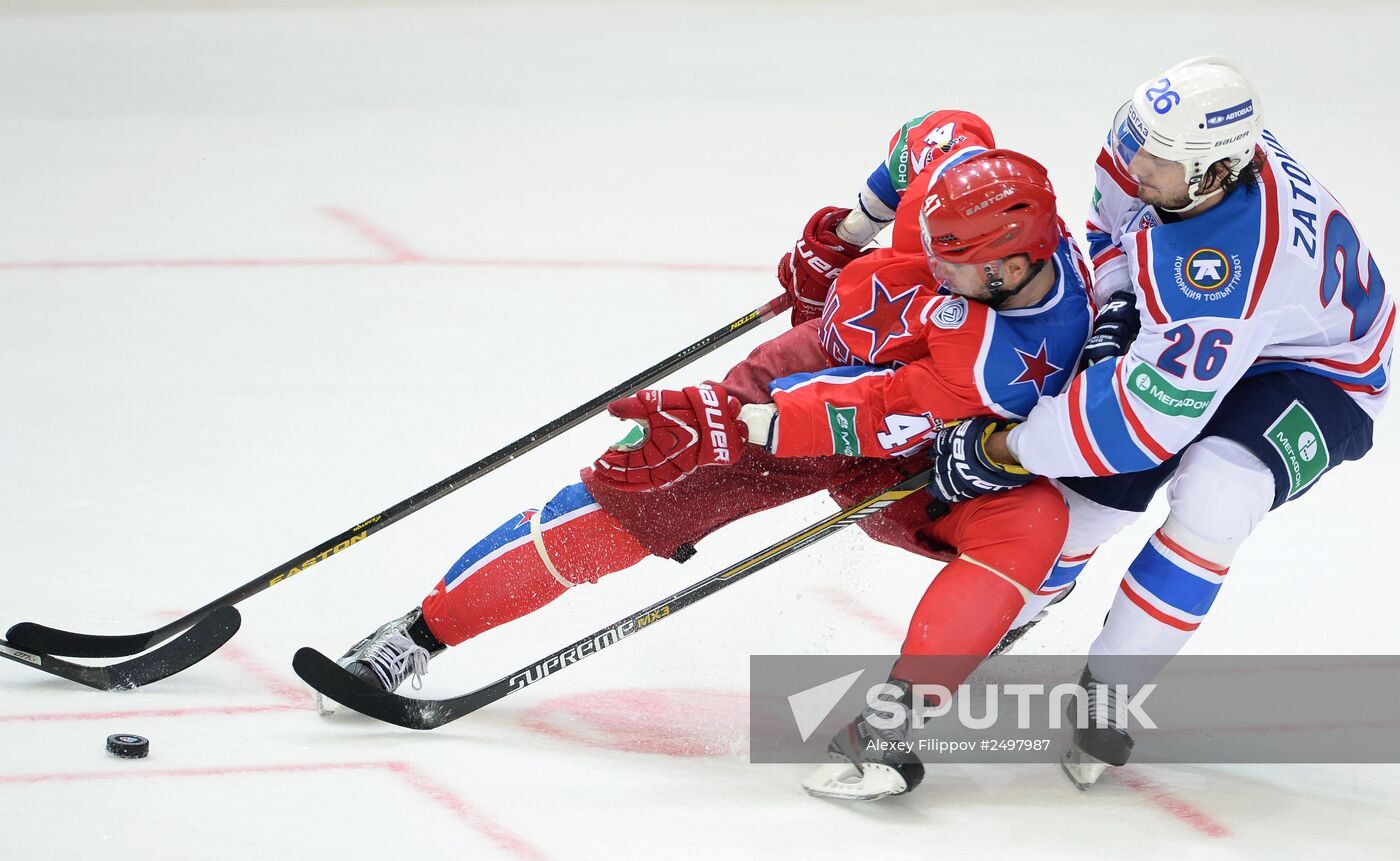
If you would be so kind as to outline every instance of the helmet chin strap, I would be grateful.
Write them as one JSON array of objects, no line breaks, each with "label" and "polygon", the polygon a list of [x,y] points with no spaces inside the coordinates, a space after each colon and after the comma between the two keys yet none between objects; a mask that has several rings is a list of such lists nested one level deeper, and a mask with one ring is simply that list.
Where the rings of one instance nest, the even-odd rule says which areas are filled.
[{"label": "helmet chin strap", "polygon": [[[1178,208],[1159,207],[1165,211],[1175,214],[1179,214],[1189,212],[1211,199],[1223,193],[1224,187],[1202,194],[1198,194],[1197,190],[1205,179],[1206,173],[1200,169],[1199,162],[1182,163],[1183,173],[1187,183],[1187,191],[1189,202],[1186,206]],[[1193,165],[1196,169],[1196,174],[1194,178],[1190,175]]]},{"label": "helmet chin strap", "polygon": [[989,295],[984,303],[995,310],[999,309],[1008,301],[1025,289],[1028,285],[1044,267],[1045,261],[1033,262],[1026,275],[1018,285],[1008,290],[1004,290],[1005,284],[1000,272],[1000,260],[984,264],[984,273],[986,277],[985,285]]}]

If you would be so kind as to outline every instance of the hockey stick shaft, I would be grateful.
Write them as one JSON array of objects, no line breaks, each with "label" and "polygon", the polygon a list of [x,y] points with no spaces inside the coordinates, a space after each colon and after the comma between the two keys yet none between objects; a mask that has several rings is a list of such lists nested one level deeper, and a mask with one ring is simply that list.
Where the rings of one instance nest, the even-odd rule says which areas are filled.
[{"label": "hockey stick shaft", "polygon": [[927,469],[859,503],[819,521],[670,596],[625,617],[513,673],[475,691],[446,700],[418,700],[378,690],[352,676],[328,658],[310,648],[299,649],[293,661],[294,669],[303,680],[334,701],[374,718],[408,728],[432,729],[457,719],[531,685],[654,624],[752,574],[927,487],[933,471]]},{"label": "hockey stick shaft", "polygon": [[13,626],[5,636],[14,646],[41,653],[85,657],[116,657],[138,653],[195,624],[219,606],[237,604],[349,548],[377,532],[439,500],[599,413],[609,402],[651,384],[725,344],[790,307],[790,298],[785,294],[762,305],[583,404],[452,475],[323,542],[160,628],[135,635],[91,635],[62,631],[26,621]]},{"label": "hockey stick shaft", "polygon": [[879,512],[909,495],[922,491],[928,484],[932,473],[924,471],[878,494],[813,524],[678,592],[622,619],[494,683],[490,688],[501,689],[501,693],[485,701],[483,705],[524,688],[560,669],[625,637],[657,622],[839,531]]}]

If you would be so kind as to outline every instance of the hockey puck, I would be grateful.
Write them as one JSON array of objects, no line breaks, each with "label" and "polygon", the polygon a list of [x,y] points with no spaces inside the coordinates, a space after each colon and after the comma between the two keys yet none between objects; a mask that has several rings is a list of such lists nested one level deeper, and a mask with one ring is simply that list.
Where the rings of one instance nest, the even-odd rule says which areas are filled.
[{"label": "hockey puck", "polygon": [[142,736],[127,734],[115,734],[107,737],[106,742],[106,750],[111,754],[120,758],[136,759],[145,758],[149,751],[149,740]]}]

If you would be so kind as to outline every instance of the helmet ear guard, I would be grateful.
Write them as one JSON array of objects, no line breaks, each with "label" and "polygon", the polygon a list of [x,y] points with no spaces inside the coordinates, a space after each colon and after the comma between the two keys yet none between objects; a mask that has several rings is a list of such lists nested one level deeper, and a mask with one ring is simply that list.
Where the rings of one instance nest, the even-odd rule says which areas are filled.
[{"label": "helmet ear guard", "polygon": [[1252,161],[1263,120],[1259,100],[1252,85],[1233,62],[1223,57],[1209,56],[1182,61],[1136,87],[1132,98],[1117,111],[1110,136],[1113,151],[1125,167],[1141,149],[1156,157],[1182,164],[1191,203],[1183,210],[1189,210],[1219,191],[1199,192],[1211,165],[1225,160],[1232,180]]}]

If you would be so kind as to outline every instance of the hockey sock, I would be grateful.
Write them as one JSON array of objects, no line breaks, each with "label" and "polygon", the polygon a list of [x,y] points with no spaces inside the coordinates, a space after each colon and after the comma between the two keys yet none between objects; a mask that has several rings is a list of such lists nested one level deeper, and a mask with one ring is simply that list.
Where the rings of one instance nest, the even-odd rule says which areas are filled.
[{"label": "hockey sock", "polygon": [[569,588],[634,565],[649,554],[636,539],[600,507],[581,483],[564,488],[540,510],[531,509],[516,515],[474,545],[457,561],[423,602],[423,617],[432,634],[447,645],[454,645],[498,625],[517,619],[553,601]]},{"label": "hockey sock", "polygon": [[1089,649],[1089,670],[1097,679],[1136,687],[1151,680],[1183,648],[1212,605],[1227,574],[1236,547],[1213,542],[1184,527],[1173,517],[1169,517],[1130,565],[1120,585],[1103,628]]},{"label": "hockey sock", "polygon": [[1039,481],[1023,488],[960,503],[935,525],[934,537],[959,550],[959,557],[940,570],[915,609],[893,676],[920,684],[941,684],[952,690],[993,650],[1056,563],[1066,535],[1067,512],[1058,491]]},{"label": "hockey sock", "polygon": [[1030,623],[1074,583],[1098,548],[1084,552],[1066,553],[1060,556],[1055,566],[1040,587],[1031,595],[1010,627],[1014,629]]},{"label": "hockey sock", "polygon": [[952,691],[999,642],[1024,603],[1024,587],[1009,581],[980,563],[961,556],[943,568],[934,579],[915,610],[898,660],[891,672],[891,676],[921,684],[942,684]]},{"label": "hockey sock", "polygon": [[[1121,583],[1103,630],[1091,648],[1091,654],[1152,655],[1173,655],[1181,649],[1210,609],[1228,572],[1228,562],[1215,562],[1187,545],[1198,545],[1178,530],[1172,531],[1172,520],[1154,533],[1130,566]],[[1225,555],[1217,551],[1214,555],[1219,558]]]},{"label": "hockey sock", "polygon": [[[1041,481],[1018,489],[986,496],[958,504],[934,525],[932,537],[958,550],[958,557],[940,570],[917,605],[892,675],[926,685],[956,686],[999,642],[1061,555],[1068,515],[1059,492]],[[915,655],[967,655],[963,661],[918,661]]]},{"label": "hockey sock", "polygon": [[[1132,685],[1147,682],[1183,647],[1209,611],[1224,582],[1232,560],[1245,540],[1270,509],[1276,484],[1270,468],[1239,443],[1218,437],[1206,437],[1187,448],[1167,493],[1172,513],[1128,567],[1103,629],[1090,648],[1090,670],[1099,680]],[[1113,656],[1126,656],[1122,662],[1113,662]]]}]

